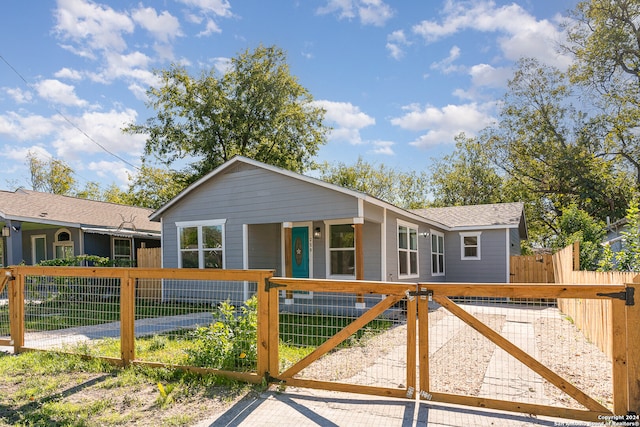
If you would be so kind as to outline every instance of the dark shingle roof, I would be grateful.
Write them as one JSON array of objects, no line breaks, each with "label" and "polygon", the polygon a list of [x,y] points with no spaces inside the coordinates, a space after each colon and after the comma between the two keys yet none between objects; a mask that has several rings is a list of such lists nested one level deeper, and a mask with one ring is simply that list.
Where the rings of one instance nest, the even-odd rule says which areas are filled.
[{"label": "dark shingle roof", "polygon": [[29,190],[20,189],[14,192],[6,191],[0,191],[0,219],[7,219],[38,223],[88,227],[99,227],[143,231],[160,233],[160,224],[149,220],[149,215],[153,212],[151,209],[98,201],[38,192]]},{"label": "dark shingle roof", "polygon": [[505,203],[433,208],[411,210],[415,213],[427,219],[439,222],[451,228],[458,228],[504,226],[517,227],[523,218],[523,212],[524,204],[521,202]]}]

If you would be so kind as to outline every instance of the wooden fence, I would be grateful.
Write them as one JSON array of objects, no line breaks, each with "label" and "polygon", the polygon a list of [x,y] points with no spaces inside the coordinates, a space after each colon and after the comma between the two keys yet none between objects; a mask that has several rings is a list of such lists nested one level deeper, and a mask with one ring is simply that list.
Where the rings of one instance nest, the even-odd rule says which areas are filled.
[{"label": "wooden fence", "polygon": [[[161,255],[161,247],[156,248],[139,248],[137,251],[137,264],[138,268],[162,268]],[[148,279],[140,282],[137,288],[138,296],[145,299],[159,301],[162,299],[162,279]]]},{"label": "wooden fence", "polygon": [[510,282],[515,283],[555,283],[553,263],[552,255],[548,254],[540,254],[542,255],[520,256],[510,256]]},{"label": "wooden fence", "polygon": [[[575,299],[558,299],[558,308],[575,323],[578,328],[613,361],[612,346],[613,333],[612,328],[612,316],[620,313],[612,313],[612,300]],[[575,245],[567,247],[553,255],[553,261],[554,273],[557,283],[586,284],[613,284],[636,283],[639,277],[636,273],[626,272],[604,272],[582,271],[575,270],[575,256],[579,248]]]}]

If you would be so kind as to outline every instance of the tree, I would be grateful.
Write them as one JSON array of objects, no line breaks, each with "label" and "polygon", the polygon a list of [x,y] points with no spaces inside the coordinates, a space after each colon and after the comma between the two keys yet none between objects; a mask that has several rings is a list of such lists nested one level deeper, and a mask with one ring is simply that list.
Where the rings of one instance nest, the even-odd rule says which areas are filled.
[{"label": "tree", "polygon": [[574,55],[574,62],[569,71],[571,81],[583,86],[591,92],[593,104],[601,109],[600,119],[606,132],[602,142],[602,155],[619,159],[635,172],[635,182],[636,190],[640,190],[640,140],[636,129],[640,126],[640,36],[640,3],[635,0],[587,0],[577,4],[567,30],[568,39],[564,49]]},{"label": "tree", "polygon": [[146,207],[154,209],[158,209],[172,199],[187,186],[184,176],[174,171],[153,167],[143,164],[135,175],[129,175],[130,183],[128,191],[124,199],[127,204]]},{"label": "tree", "polygon": [[625,217],[627,221],[627,225],[622,233],[621,250],[614,254],[608,245],[606,251],[599,268],[606,271],[612,270],[640,272],[640,207],[637,199],[633,199],[630,203]]},{"label": "tree", "polygon": [[76,186],[76,181],[73,177],[73,170],[64,161],[52,158],[45,160],[39,159],[34,152],[29,151],[27,154],[27,165],[29,169],[31,185],[34,191],[46,192],[61,195],[70,195]]},{"label": "tree", "polygon": [[168,167],[179,159],[195,159],[184,172],[193,181],[236,155],[241,155],[300,173],[310,167],[320,145],[325,144],[328,128],[323,125],[324,110],[314,105],[312,95],[290,74],[284,51],[276,47],[259,47],[252,51],[247,50],[231,60],[229,72],[219,77],[213,69],[197,78],[190,76],[184,67],[173,65],[169,69],[156,72],[161,84],[148,90],[149,106],[156,110],[156,116],[148,119],[144,125],[130,124],[123,130],[128,133],[148,135],[145,150],[145,155],[154,155]]},{"label": "tree", "polygon": [[322,165],[320,179],[347,188],[365,193],[400,207],[408,209],[421,208],[427,205],[428,197],[427,177],[425,173],[404,172],[381,165],[377,165],[364,161],[360,156],[354,165],[348,165],[344,163],[330,164],[326,162]]},{"label": "tree", "polygon": [[533,202],[537,208],[535,212],[528,211],[529,219],[538,227],[536,239],[540,245],[547,246],[559,231],[558,220],[562,214],[562,208],[574,204],[596,219],[622,217],[630,192],[628,175],[618,169],[615,162],[598,154],[601,135],[596,121],[582,110],[577,108],[570,102],[574,95],[566,77],[556,69],[541,65],[533,59],[520,60],[519,67],[510,83],[498,124],[484,132],[480,138],[492,150],[491,155],[497,165],[508,175],[505,189]]},{"label": "tree", "polygon": [[604,223],[593,218],[586,212],[578,208],[576,204],[572,204],[562,208],[562,213],[558,221],[559,232],[552,244],[552,249],[561,249],[574,243],[579,241],[580,253],[580,269],[592,271],[596,269],[603,254],[602,242],[606,234]]},{"label": "tree", "polygon": [[432,206],[447,206],[495,203],[505,201],[505,196],[503,192],[503,179],[498,173],[482,143],[477,138],[469,138],[463,133],[456,136],[456,147],[454,152],[434,161],[431,170],[430,189],[433,194]]}]

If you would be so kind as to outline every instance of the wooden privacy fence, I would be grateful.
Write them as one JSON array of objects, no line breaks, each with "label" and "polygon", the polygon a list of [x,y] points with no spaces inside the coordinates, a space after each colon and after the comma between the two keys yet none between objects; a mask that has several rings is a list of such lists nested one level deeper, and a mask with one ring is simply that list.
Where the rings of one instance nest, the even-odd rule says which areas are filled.
[{"label": "wooden privacy fence", "polygon": [[539,255],[515,256],[510,256],[510,283],[555,283],[552,254],[539,254]]},{"label": "wooden privacy fence", "polygon": [[[621,313],[613,313],[612,299],[593,300],[589,299],[565,299],[559,298],[557,307],[574,322],[577,327],[613,361],[614,356],[612,352],[613,344],[613,316]],[[604,272],[580,271],[575,269],[576,265],[575,259],[580,250],[576,244],[559,251],[553,255],[554,274],[558,283],[591,284],[600,284],[604,285],[626,283],[638,283],[638,274],[629,272]]]},{"label": "wooden privacy fence", "polygon": [[[633,299],[635,284],[540,284],[402,283],[276,278],[270,270],[229,270],[45,267],[20,266],[2,270],[8,286],[10,339],[0,339],[0,345],[12,345],[15,351],[42,350],[72,351],[80,341],[96,355],[121,365],[141,364],[215,373],[254,383],[266,382],[297,386],[426,400],[584,420],[597,420],[601,417],[640,411],[640,307]],[[204,328],[204,338],[225,328],[219,317],[210,316],[226,300],[240,306],[255,294],[257,334],[216,368],[186,363],[184,359],[146,359],[137,346],[164,348],[173,336],[181,351],[169,352],[173,358],[197,350],[185,338]],[[549,299],[610,301],[611,347],[612,363],[600,366],[594,381],[611,385],[605,395],[574,384],[575,377],[590,374],[575,356],[574,337],[562,337],[571,327]],[[161,288],[157,301],[140,296],[141,284],[149,280],[159,281]],[[118,342],[119,355],[108,355],[111,346],[99,347],[102,340]],[[547,400],[543,385],[566,396]],[[547,336],[547,347],[538,351],[538,337]],[[293,356],[281,353],[281,346],[294,346]],[[568,395],[576,406],[563,406]],[[236,324],[241,313],[227,319]],[[556,353],[565,341],[564,353]],[[561,354],[564,366],[556,366]],[[216,347],[206,361],[215,356]],[[583,339],[584,348],[592,345]]]}]

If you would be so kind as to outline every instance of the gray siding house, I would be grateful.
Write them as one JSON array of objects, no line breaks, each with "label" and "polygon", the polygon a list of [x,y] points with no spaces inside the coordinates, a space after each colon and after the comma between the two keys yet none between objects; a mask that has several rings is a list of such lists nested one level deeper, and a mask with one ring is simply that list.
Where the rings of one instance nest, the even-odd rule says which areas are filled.
[{"label": "gray siding house", "polygon": [[187,188],[171,201],[151,215],[150,219],[162,223],[162,264],[167,268],[274,269],[277,276],[341,279],[401,281],[509,282],[509,256],[520,254],[520,240],[528,237],[522,203],[515,203],[413,210],[405,210],[368,195],[239,156],[225,163]]},{"label": "gray siding house", "polygon": [[158,247],[160,243],[160,223],[149,221],[150,209],[20,189],[13,192],[0,190],[0,228],[2,232],[0,242],[0,253],[3,266],[21,264],[34,265],[46,260],[84,255],[95,255],[109,258],[124,266],[131,265],[135,260],[137,247]]}]

